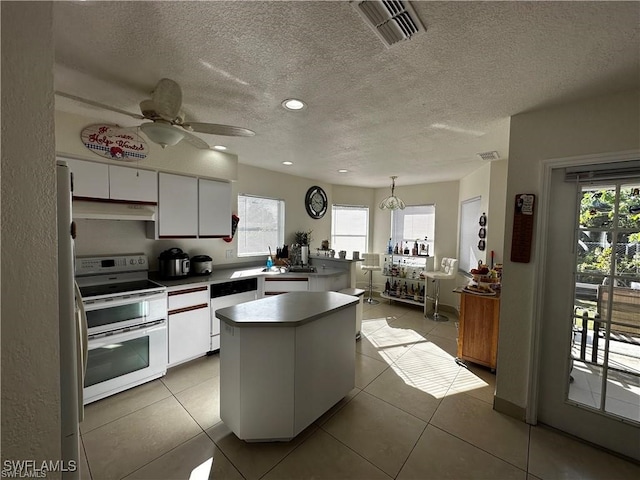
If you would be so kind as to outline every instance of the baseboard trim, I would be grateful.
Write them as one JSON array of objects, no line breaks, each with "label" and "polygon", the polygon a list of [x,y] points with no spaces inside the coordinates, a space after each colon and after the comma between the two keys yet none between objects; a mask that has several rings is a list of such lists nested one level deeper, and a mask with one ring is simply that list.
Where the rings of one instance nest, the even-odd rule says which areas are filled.
[{"label": "baseboard trim", "polygon": [[496,411],[504,414],[524,422],[526,419],[526,409],[501,398],[494,396],[493,407]]}]

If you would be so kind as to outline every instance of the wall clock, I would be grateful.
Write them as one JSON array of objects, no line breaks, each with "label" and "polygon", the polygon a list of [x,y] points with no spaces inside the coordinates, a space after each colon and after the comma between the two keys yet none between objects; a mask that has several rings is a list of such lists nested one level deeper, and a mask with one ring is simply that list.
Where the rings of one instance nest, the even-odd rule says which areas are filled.
[{"label": "wall clock", "polygon": [[312,186],[307,192],[305,198],[305,207],[308,213],[312,218],[317,219],[323,217],[327,210],[328,206],[328,200],[325,192],[320,186]]}]

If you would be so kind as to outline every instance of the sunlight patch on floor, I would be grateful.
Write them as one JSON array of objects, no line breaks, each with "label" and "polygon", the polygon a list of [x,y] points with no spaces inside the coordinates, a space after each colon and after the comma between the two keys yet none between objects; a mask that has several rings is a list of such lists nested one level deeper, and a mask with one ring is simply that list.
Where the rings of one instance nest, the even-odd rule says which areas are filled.
[{"label": "sunlight patch on floor", "polygon": [[211,472],[214,458],[212,457],[193,469],[189,477],[189,480],[209,480]]},{"label": "sunlight patch on floor", "polygon": [[410,386],[430,395],[437,399],[443,398],[446,394],[451,384],[445,383],[440,384],[436,375],[432,376],[429,375],[423,376],[412,373],[402,369],[397,366],[392,364],[391,367],[398,376],[398,377],[402,379],[406,385]]}]

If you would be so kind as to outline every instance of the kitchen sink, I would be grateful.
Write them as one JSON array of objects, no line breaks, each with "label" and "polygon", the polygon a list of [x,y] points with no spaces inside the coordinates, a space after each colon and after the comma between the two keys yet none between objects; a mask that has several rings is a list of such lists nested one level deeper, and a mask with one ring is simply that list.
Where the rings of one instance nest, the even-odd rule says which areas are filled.
[{"label": "kitchen sink", "polygon": [[264,268],[263,267],[262,272],[275,273],[287,273],[288,270],[287,267],[282,267],[274,266],[270,268]]},{"label": "kitchen sink", "polygon": [[316,267],[312,266],[293,265],[295,266],[284,267],[274,266],[270,268],[263,268],[261,272],[270,273],[316,273],[317,271]]},{"label": "kitchen sink", "polygon": [[317,271],[316,267],[312,266],[291,265],[288,270],[289,272],[298,273],[313,273],[317,272]]}]

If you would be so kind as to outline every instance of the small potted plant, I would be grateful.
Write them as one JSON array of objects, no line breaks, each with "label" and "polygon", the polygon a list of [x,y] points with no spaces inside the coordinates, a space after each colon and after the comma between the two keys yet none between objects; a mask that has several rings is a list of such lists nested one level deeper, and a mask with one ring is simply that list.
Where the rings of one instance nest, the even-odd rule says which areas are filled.
[{"label": "small potted plant", "polygon": [[294,233],[295,239],[295,243],[296,243],[302,246],[303,245],[309,246],[312,239],[311,235],[312,231],[313,230],[308,230],[310,231],[298,231]]}]

